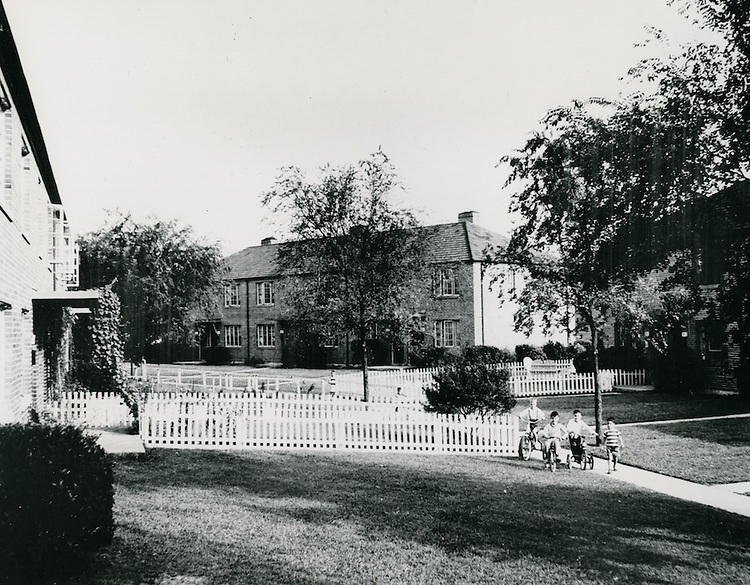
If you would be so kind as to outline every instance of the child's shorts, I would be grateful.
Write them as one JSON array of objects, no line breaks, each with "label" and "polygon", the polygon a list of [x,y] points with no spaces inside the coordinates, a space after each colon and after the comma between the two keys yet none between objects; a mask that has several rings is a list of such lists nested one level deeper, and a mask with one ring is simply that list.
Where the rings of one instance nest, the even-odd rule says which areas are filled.
[{"label": "child's shorts", "polygon": [[608,453],[615,456],[619,456],[620,446],[616,446],[610,447],[609,446],[606,448]]}]

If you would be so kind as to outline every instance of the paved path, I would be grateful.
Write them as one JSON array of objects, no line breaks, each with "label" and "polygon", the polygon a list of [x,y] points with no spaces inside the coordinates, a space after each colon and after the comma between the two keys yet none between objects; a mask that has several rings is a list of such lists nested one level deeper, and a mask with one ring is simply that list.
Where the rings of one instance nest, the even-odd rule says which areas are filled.
[{"label": "paved path", "polygon": [[127,453],[144,453],[145,449],[143,443],[138,435],[95,429],[87,430],[87,432],[94,435],[98,435],[98,444],[108,453],[118,454]]},{"label": "paved path", "polygon": [[743,413],[739,414],[722,415],[701,417],[678,419],[661,420],[640,422],[624,423],[617,424],[618,427],[633,426],[659,425],[666,424],[690,422],[708,421],[727,419],[745,418],[750,417],[750,413]]},{"label": "paved path", "polygon": [[594,469],[585,473],[592,472],[610,478],[614,481],[622,481],[681,499],[698,503],[748,517],[750,517],[750,497],[742,494],[750,492],[750,482],[731,484],[707,486],[625,465],[619,464],[616,471],[607,476],[607,465],[605,460],[597,459]]}]

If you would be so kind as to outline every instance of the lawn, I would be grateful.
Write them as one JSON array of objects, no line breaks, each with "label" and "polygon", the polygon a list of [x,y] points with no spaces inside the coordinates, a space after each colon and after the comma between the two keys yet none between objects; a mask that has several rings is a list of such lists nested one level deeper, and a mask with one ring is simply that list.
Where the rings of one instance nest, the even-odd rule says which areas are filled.
[{"label": "lawn", "polygon": [[[703,484],[731,483],[750,480],[750,418],[698,421],[652,425],[628,425],[621,427],[625,446],[622,463]],[[686,419],[748,412],[747,404],[737,396],[702,396],[692,397],[650,392],[608,394],[603,397],[603,417],[612,416],[621,423],[628,423],[675,419]],[[564,423],[571,417],[573,408],[581,409],[585,420],[593,426],[593,396],[540,397],[539,406],[548,413],[554,409],[558,410]],[[595,449],[594,454],[604,458],[604,449]],[[527,400],[521,399],[517,408],[525,407]]]},{"label": "lawn", "polygon": [[[612,416],[620,423],[654,421],[745,413],[750,412],[750,404],[736,395],[703,395],[688,397],[683,395],[652,392],[622,392],[602,395],[603,417]],[[572,416],[572,410],[576,408],[581,410],[585,420],[594,423],[594,395],[578,395],[576,396],[551,396],[539,398],[538,404],[548,415],[554,409],[560,413],[562,422],[567,422]],[[528,399],[520,398],[516,410],[522,410],[528,403]]]},{"label": "lawn", "polygon": [[625,427],[621,429],[626,443],[622,459],[624,463],[702,484],[717,484],[750,481],[750,418],[703,421]]},{"label": "lawn", "polygon": [[744,584],[750,568],[750,519],[638,489],[608,477],[587,473],[546,473],[537,461],[524,462],[513,458],[365,452],[316,453],[175,451],[159,450],[140,456],[115,457],[117,529],[113,545],[95,558],[88,574],[76,580],[80,585],[205,584],[354,584],[529,583],[562,582],[569,584],[640,583]]}]

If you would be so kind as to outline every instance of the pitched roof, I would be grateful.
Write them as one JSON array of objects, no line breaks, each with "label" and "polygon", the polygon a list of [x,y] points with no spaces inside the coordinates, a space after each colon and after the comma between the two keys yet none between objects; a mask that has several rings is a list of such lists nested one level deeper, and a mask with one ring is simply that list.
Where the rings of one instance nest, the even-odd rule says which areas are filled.
[{"label": "pitched roof", "polygon": [[[420,227],[429,241],[429,249],[433,263],[458,262],[477,262],[483,259],[485,251],[488,247],[507,246],[508,238],[470,222],[457,222],[453,223]],[[268,244],[264,245],[249,247],[225,258],[229,271],[228,279],[256,279],[276,276],[280,274],[277,264],[278,252],[281,244]]]},{"label": "pitched roof", "polygon": [[26,136],[29,141],[28,146],[33,153],[41,178],[45,185],[50,202],[56,204],[61,204],[59,192],[52,169],[41,129],[21,62],[4,7],[0,1],[0,67],[7,83],[12,100],[15,105]]}]

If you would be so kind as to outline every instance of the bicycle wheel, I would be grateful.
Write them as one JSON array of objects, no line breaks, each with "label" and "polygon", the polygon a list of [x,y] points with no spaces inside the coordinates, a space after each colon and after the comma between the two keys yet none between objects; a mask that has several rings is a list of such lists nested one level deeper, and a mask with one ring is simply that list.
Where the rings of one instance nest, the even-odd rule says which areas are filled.
[{"label": "bicycle wheel", "polygon": [[557,464],[557,455],[556,451],[552,446],[548,451],[548,455],[549,465],[551,472],[555,472]]},{"label": "bicycle wheel", "polygon": [[519,442],[518,454],[521,459],[525,461],[529,459],[531,455],[532,449],[532,445],[530,440],[528,436],[522,436]]}]

